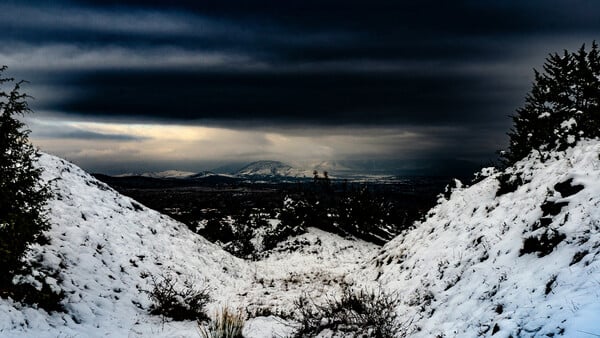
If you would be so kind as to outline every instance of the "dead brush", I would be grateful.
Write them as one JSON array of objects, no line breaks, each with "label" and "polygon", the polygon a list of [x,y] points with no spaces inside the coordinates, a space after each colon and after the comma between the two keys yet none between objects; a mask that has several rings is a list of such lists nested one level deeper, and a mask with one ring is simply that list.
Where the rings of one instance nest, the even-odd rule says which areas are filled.
[{"label": "dead brush", "polygon": [[240,310],[234,310],[226,306],[220,310],[217,311],[214,317],[207,326],[200,325],[199,330],[202,338],[243,338],[242,332],[245,322],[245,318],[243,314]]},{"label": "dead brush", "polygon": [[345,285],[339,298],[330,298],[321,304],[316,304],[313,300],[306,297],[300,297],[295,303],[296,311],[298,315],[299,327],[294,337],[300,338],[317,336],[324,331],[328,330],[340,335],[351,337],[391,338],[400,335],[402,327],[397,321],[397,315],[395,310],[399,303],[399,298],[394,294],[387,294],[380,290],[375,291],[362,289],[354,290],[349,286]]}]

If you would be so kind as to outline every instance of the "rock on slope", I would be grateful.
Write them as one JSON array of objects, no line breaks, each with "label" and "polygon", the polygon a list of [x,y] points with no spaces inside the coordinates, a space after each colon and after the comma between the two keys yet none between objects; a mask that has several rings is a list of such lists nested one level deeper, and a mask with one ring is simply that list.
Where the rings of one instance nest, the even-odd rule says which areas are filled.
[{"label": "rock on slope", "polygon": [[180,337],[198,336],[197,326],[192,322],[162,323],[160,318],[147,315],[148,297],[142,290],[151,290],[152,282],[143,275],[159,276],[170,272],[181,281],[186,279],[208,287],[216,302],[225,304],[251,281],[251,270],[246,263],[232,256],[188,230],[186,226],[121,195],[75,166],[53,156],[43,155],[39,164],[45,168],[44,179],[53,182],[57,194],[49,204],[49,215],[52,226],[48,233],[52,243],[45,246],[33,246],[29,258],[59,271],[58,282],[48,279],[67,294],[64,303],[68,314],[47,314],[42,310],[32,309],[0,299],[0,337],[55,337],[72,336],[101,337],[150,336]]},{"label": "rock on slope", "polygon": [[455,189],[449,199],[442,201],[430,211],[425,221],[387,244],[356,278],[360,280],[375,280],[378,285],[399,295],[403,301],[397,311],[408,333],[420,337],[474,337],[483,336],[506,337],[549,337],[562,335],[570,337],[600,336],[600,141],[583,141],[563,153],[535,153],[501,173],[493,173],[472,187]]}]

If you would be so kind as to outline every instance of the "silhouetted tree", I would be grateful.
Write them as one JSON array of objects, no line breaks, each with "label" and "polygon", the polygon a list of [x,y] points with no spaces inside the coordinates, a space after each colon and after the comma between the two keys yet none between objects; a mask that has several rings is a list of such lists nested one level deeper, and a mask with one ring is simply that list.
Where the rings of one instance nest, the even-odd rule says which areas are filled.
[{"label": "silhouetted tree", "polygon": [[[28,96],[20,91],[21,82],[15,83],[13,79],[1,76],[7,67],[0,67],[0,222],[0,283],[5,284],[9,283],[21,267],[20,261],[28,245],[38,241],[42,238],[42,231],[48,228],[49,224],[45,216],[45,210],[46,202],[50,195],[49,187],[40,183],[42,169],[35,166],[34,162],[39,155],[34,147],[29,143],[28,138],[29,131],[18,117],[31,112],[27,102]],[[11,89],[5,92],[4,87],[14,82]]]},{"label": "silhouetted tree", "polygon": [[516,114],[512,117],[514,125],[509,134],[510,142],[508,151],[502,152],[506,163],[511,164],[521,159],[533,150],[564,149],[583,137],[592,138],[600,136],[600,55],[597,44],[593,42],[591,50],[587,52],[584,44],[577,52],[570,52],[565,50],[563,54],[550,54],[543,67],[543,72],[535,71],[535,79],[531,90],[526,97],[526,104],[517,110]]}]

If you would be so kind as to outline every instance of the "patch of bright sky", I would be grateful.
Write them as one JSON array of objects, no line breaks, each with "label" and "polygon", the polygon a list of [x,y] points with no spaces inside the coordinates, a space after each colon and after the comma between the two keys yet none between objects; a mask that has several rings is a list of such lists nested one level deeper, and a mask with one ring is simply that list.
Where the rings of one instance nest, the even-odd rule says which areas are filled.
[{"label": "patch of bright sky", "polygon": [[[43,150],[66,158],[85,167],[99,161],[119,162],[123,163],[141,161],[172,162],[171,168],[180,168],[177,162],[194,163],[224,161],[248,161],[271,159],[293,162],[320,161],[327,159],[342,159],[359,155],[366,158],[385,158],[393,154],[401,154],[438,146],[434,142],[428,141],[426,135],[417,132],[382,128],[314,129],[309,133],[296,130],[280,130],[234,129],[210,126],[138,123],[114,123],[31,119],[32,141]],[[52,130],[65,130],[62,134]]]}]

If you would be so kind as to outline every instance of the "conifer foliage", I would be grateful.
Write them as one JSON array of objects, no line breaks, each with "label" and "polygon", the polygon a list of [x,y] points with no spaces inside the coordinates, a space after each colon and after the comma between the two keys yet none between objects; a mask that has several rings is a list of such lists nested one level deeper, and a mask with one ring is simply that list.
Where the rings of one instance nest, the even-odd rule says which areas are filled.
[{"label": "conifer foliage", "polygon": [[600,136],[600,54],[597,43],[593,42],[588,52],[584,44],[576,53],[565,50],[562,54],[556,53],[549,55],[543,67],[543,72],[535,71],[535,79],[531,90],[526,97],[526,102],[524,106],[518,109],[512,118],[514,125],[509,134],[510,142],[508,151],[503,153],[504,160],[511,164],[521,159],[533,150],[565,149],[582,138],[592,138]]},{"label": "conifer foliage", "polygon": [[28,245],[43,240],[42,233],[49,226],[45,213],[46,202],[51,193],[49,187],[40,183],[41,168],[35,166],[34,162],[39,155],[34,147],[29,143],[28,136],[29,132],[24,123],[17,118],[31,112],[27,102],[28,96],[20,91],[22,82],[16,82],[11,78],[7,78],[3,76],[6,66],[0,68],[0,291],[6,292],[10,288],[12,277],[22,269],[21,259]]}]

